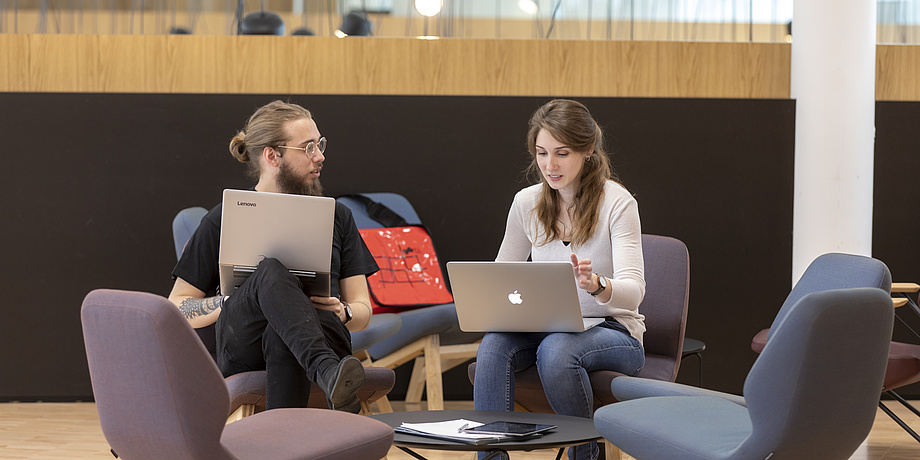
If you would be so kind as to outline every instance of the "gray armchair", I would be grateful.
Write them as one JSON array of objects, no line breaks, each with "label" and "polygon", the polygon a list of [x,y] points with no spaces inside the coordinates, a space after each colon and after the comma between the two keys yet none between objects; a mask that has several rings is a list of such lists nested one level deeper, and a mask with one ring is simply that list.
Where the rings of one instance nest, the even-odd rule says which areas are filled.
[{"label": "gray armchair", "polygon": [[210,460],[253,459],[377,459],[385,457],[393,441],[392,427],[367,417],[323,409],[282,409],[267,411],[225,426],[230,400],[228,390],[216,365],[190,326],[173,304],[163,297],[145,293],[107,290],[96,290],[85,298],[81,312],[84,339],[95,400],[103,432],[114,452],[128,459],[206,459]]},{"label": "gray armchair", "polygon": [[[849,458],[867,436],[875,419],[878,396],[884,377],[893,322],[892,300],[885,290],[874,288],[853,288],[808,293],[783,310],[774,325],[770,340],[750,371],[744,385],[745,398],[674,384],[669,385],[623,376],[612,381],[612,393],[623,402],[600,408],[595,414],[595,426],[607,440],[637,459],[845,459]],[[642,395],[642,388],[648,383],[654,386]]]},{"label": "gray armchair", "polygon": [[[920,411],[893,390],[920,381],[920,344],[891,341],[887,370],[882,392],[893,398],[919,417]],[[920,289],[915,283],[891,283],[886,267],[878,260],[866,258],[860,258],[874,261],[876,271],[880,272],[884,267],[885,285],[877,286],[886,289],[888,285],[895,299],[895,317],[902,323],[907,325],[903,318],[899,318],[898,311],[907,310],[920,316],[920,307],[907,295]],[[813,265],[823,265],[820,271],[838,270],[843,261],[860,257],[837,254],[819,257]],[[879,407],[911,436],[920,442],[920,435],[883,403],[879,399]],[[751,348],[760,354],[770,337],[771,328],[762,330],[752,339]],[[829,281],[838,283],[842,280],[853,282],[848,275],[840,275],[838,280]],[[877,276],[868,278],[868,284],[878,283]],[[908,326],[907,328],[918,340],[920,336]],[[871,270],[872,266],[870,262],[865,262],[865,270]]]}]

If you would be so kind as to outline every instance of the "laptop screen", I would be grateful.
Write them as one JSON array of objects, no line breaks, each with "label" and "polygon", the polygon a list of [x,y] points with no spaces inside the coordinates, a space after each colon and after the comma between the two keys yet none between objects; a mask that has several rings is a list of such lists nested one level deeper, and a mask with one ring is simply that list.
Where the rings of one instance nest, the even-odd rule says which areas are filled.
[{"label": "laptop screen", "polygon": [[223,192],[222,217],[219,256],[222,295],[229,295],[253,272],[263,258],[276,258],[303,281],[308,294],[328,296],[330,291],[329,280],[335,208],[335,200],[331,198],[227,189]]}]

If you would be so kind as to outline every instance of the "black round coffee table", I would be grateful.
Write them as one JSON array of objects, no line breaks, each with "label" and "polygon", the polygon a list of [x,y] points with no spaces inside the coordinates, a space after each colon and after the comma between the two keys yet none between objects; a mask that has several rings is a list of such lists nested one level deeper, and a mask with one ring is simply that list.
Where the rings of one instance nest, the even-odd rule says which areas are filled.
[{"label": "black round coffee table", "polygon": [[528,423],[556,425],[558,427],[542,436],[521,440],[504,441],[482,445],[475,445],[401,433],[395,433],[394,445],[415,458],[425,459],[411,449],[453,450],[460,451],[488,451],[493,452],[488,458],[516,450],[528,451],[538,449],[551,449],[558,448],[557,460],[561,457],[566,447],[585,443],[602,438],[596,430],[592,419],[552,414],[521,412],[463,410],[445,410],[441,411],[416,411],[381,414],[369,416],[395,428],[404,423],[423,423],[462,419],[485,423],[496,421],[510,421]]}]

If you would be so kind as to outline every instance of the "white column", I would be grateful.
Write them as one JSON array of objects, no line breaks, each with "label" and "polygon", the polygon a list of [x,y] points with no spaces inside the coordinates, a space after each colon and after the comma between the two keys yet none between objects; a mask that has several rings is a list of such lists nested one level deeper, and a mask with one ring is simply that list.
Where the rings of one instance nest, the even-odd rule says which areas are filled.
[{"label": "white column", "polygon": [[871,255],[873,191],[876,28],[876,0],[799,0],[794,2],[793,37],[791,71],[791,97],[796,100],[793,237],[793,284],[797,281],[814,258],[828,251]]}]

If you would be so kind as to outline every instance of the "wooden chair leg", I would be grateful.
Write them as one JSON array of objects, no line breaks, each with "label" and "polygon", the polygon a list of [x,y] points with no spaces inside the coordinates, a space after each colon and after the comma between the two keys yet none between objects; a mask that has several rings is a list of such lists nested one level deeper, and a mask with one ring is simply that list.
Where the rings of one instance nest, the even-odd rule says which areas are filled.
[{"label": "wooden chair leg", "polygon": [[428,341],[428,337],[423,337],[410,344],[403,347],[386,356],[372,362],[368,365],[379,367],[394,369],[422,354]]},{"label": "wooden chair leg", "polygon": [[365,367],[372,366],[373,361],[366,349],[354,353],[354,356],[360,360]]},{"label": "wooden chair leg", "polygon": [[410,379],[407,390],[405,400],[408,403],[419,403],[425,388],[426,378],[426,372],[425,359],[422,355],[415,358]]},{"label": "wooden chair leg", "polygon": [[[444,346],[438,346],[441,358],[441,374],[457,366],[468,362],[475,357],[479,343]],[[405,401],[408,403],[419,403],[426,386],[427,375],[426,360],[424,356],[420,356],[415,359],[408,387]]]},{"label": "wooden chair leg", "polygon": [[226,422],[228,424],[240,420],[245,417],[252,416],[255,412],[255,405],[249,405],[245,404],[238,407],[228,418]]},{"label": "wooden chair leg", "polygon": [[363,400],[359,402],[361,407],[359,414],[362,415],[368,416],[369,415],[373,415],[373,411],[371,409],[371,404],[368,402]]},{"label": "wooden chair leg", "polygon": [[377,405],[379,413],[392,413],[393,409],[389,401],[387,396],[383,396],[375,402]]},{"label": "wooden chair leg", "polygon": [[444,410],[443,397],[442,375],[439,336],[433,334],[427,337],[424,353],[426,377],[427,410]]},{"label": "wooden chair leg", "polygon": [[621,460],[622,458],[621,454],[621,450],[610,442],[608,441],[604,441],[605,449],[606,460]]}]

